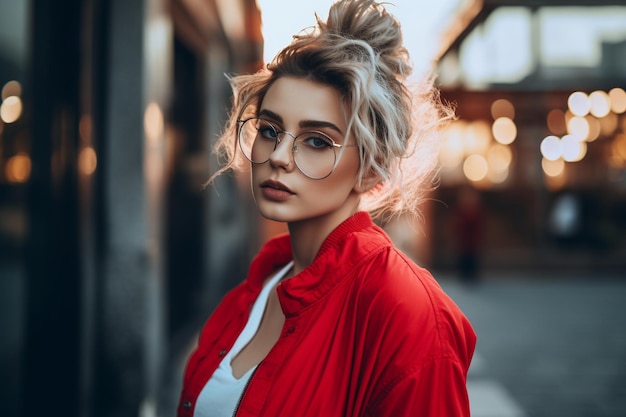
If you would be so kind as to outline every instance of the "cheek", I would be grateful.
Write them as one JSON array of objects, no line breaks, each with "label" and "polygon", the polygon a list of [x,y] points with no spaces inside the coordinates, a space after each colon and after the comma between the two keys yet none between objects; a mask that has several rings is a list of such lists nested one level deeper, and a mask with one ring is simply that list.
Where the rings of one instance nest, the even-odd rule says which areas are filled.
[{"label": "cheek", "polygon": [[344,155],[342,160],[341,160],[333,173],[329,178],[338,183],[349,183],[353,186],[356,184],[359,172],[360,164],[357,155]]},{"label": "cheek", "polygon": [[313,186],[318,194],[325,193],[328,195],[347,196],[353,189],[357,183],[358,169],[358,165],[354,164],[340,164],[334,172],[327,178],[320,181],[316,181]]}]

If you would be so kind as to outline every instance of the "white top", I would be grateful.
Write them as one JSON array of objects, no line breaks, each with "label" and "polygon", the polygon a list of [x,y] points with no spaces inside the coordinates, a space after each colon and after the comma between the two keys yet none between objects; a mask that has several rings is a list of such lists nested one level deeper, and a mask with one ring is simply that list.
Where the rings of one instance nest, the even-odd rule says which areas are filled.
[{"label": "white top", "polygon": [[253,305],[248,322],[231,349],[222,360],[219,366],[204,387],[199,395],[194,412],[194,417],[228,417],[233,416],[242,395],[256,366],[247,371],[240,379],[234,378],[231,363],[237,355],[251,340],[258,330],[267,302],[270,292],[274,287],[287,273],[293,265],[293,260],[267,282]]}]

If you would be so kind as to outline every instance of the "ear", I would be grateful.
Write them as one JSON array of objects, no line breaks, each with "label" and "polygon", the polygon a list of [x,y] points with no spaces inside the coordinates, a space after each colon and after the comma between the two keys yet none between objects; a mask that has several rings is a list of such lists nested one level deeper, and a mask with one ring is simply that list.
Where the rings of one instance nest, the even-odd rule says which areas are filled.
[{"label": "ear", "polygon": [[360,183],[355,184],[354,189],[359,194],[365,193],[369,191],[373,188],[380,184],[381,180],[380,176],[373,172],[370,172],[368,175],[364,176]]}]

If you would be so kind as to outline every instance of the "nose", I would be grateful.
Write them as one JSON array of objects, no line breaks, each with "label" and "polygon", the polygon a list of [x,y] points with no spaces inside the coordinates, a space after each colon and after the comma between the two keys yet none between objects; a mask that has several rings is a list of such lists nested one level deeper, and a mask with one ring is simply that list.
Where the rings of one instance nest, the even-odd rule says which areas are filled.
[{"label": "nose", "polygon": [[[295,137],[288,132],[284,131],[278,133],[278,138],[276,146],[272,153],[270,154],[269,161],[272,166],[277,167],[281,167],[290,170],[294,168],[292,147]],[[292,140],[287,140],[289,138]]]}]

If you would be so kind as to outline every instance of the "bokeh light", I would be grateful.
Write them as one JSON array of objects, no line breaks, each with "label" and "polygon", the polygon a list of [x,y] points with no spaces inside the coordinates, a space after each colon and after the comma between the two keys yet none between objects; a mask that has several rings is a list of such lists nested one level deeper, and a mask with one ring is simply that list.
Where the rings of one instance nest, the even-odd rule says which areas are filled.
[{"label": "bokeh light", "polygon": [[545,174],[551,177],[557,177],[564,173],[565,163],[562,159],[553,160],[549,160],[544,158],[542,161],[542,168]]},{"label": "bokeh light", "polygon": [[493,102],[491,106],[491,114],[493,119],[495,120],[501,117],[507,117],[510,119],[515,119],[515,109],[513,105],[509,100],[503,99],[498,99]]},{"label": "bokeh light", "polygon": [[591,104],[588,95],[582,92],[578,91],[571,94],[568,98],[568,107],[572,114],[576,116],[586,116],[589,112],[591,108]]},{"label": "bokeh light", "polygon": [[508,146],[497,143],[494,143],[489,149],[486,156],[488,167],[488,179],[493,183],[499,184],[504,182],[508,178],[509,170],[512,160],[512,151]]},{"label": "bokeh light", "polygon": [[467,157],[463,165],[463,171],[466,177],[470,180],[474,182],[478,182],[483,180],[486,178],[488,171],[488,164],[485,158],[482,155],[474,154]]},{"label": "bokeh light", "polygon": [[25,153],[18,153],[7,160],[5,167],[5,176],[8,181],[12,183],[24,183],[29,179],[31,171],[31,165],[32,165],[30,157]]},{"label": "bokeh light", "polygon": [[481,154],[485,153],[488,148],[491,141],[491,134],[489,124],[483,120],[477,120],[467,124],[464,134],[464,142],[465,154],[470,154],[474,153]]},{"label": "bokeh light", "polygon": [[577,162],[583,159],[586,154],[587,148],[586,142],[583,141],[579,138],[573,135],[566,135],[561,139],[562,149],[562,157],[565,161],[570,162]]},{"label": "bokeh light", "polygon": [[553,109],[548,113],[547,118],[547,124],[548,128],[552,134],[557,135],[562,135],[566,134],[567,130],[566,122],[565,117],[565,111],[558,109]]},{"label": "bokeh light", "polygon": [[561,139],[555,136],[551,135],[544,138],[541,143],[540,148],[541,153],[545,160],[553,161],[558,160],[562,155],[563,150],[562,146]]},{"label": "bokeh light", "polygon": [[614,113],[619,114],[626,112],[626,92],[621,88],[612,88],[608,94],[610,99],[611,109]]},{"label": "bokeh light", "polygon": [[487,160],[490,168],[492,168],[497,171],[503,171],[508,170],[510,165],[512,161],[512,153],[511,149],[507,146],[499,144],[495,144],[491,146],[487,153]]},{"label": "bokeh light", "polygon": [[569,134],[574,136],[581,140],[585,140],[589,137],[590,129],[589,124],[586,117],[579,117],[577,116],[570,119],[567,124],[567,130]]},{"label": "bokeh light", "polygon": [[590,107],[590,113],[597,118],[601,118],[606,116],[611,110],[611,102],[608,94],[603,91],[598,90],[593,92],[589,95]]},{"label": "bokeh light", "polygon": [[0,106],[0,117],[2,121],[8,124],[16,122],[22,114],[22,103],[21,99],[17,96],[10,96],[5,99]]},{"label": "bokeh light", "polygon": [[492,128],[493,137],[500,143],[506,145],[510,144],[516,139],[517,133],[517,129],[515,123],[510,118],[506,117],[500,117],[494,121]]},{"label": "bokeh light", "polygon": [[2,100],[6,100],[8,97],[15,96],[20,97],[22,94],[22,88],[21,84],[17,81],[13,80],[8,82],[3,86],[1,94]]},{"label": "bokeh light", "polygon": [[91,175],[95,172],[97,165],[97,156],[95,151],[93,147],[88,146],[83,148],[80,152],[78,158],[78,164],[79,170],[82,174],[87,175]]}]

